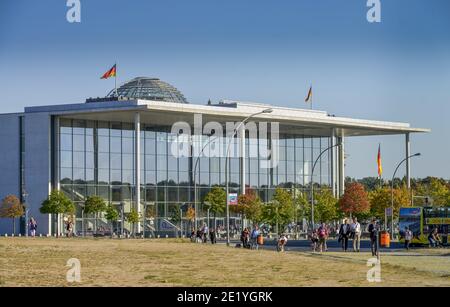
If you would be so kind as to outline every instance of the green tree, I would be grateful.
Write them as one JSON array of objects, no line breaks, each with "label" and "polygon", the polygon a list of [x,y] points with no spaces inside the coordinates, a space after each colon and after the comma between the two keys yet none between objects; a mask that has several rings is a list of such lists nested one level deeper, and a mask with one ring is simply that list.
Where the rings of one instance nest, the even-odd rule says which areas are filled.
[{"label": "green tree", "polygon": [[113,227],[113,223],[117,221],[118,221],[120,216],[118,211],[115,207],[110,204],[106,207],[105,214],[105,218],[110,222],[111,226],[111,239],[113,236],[114,229]]},{"label": "green tree", "polygon": [[[369,192],[370,212],[371,215],[377,218],[382,219],[384,218],[386,208],[391,208],[391,187],[382,187],[384,188],[379,188],[373,191]],[[410,206],[410,199],[409,192],[405,185],[399,188],[394,188],[393,193],[394,218],[398,218],[399,212],[400,207]]]},{"label": "green tree", "polygon": [[139,214],[135,208],[132,208],[130,212],[127,214],[126,215],[126,220],[130,223],[132,227],[131,228],[132,236],[135,237],[135,227],[138,222],[139,224],[140,219],[140,215]]},{"label": "green tree", "polygon": [[329,222],[335,220],[339,218],[338,200],[333,195],[329,189],[323,189],[317,192],[316,192],[314,197],[315,201],[315,220],[318,222]]},{"label": "green tree", "polygon": [[216,223],[216,215],[224,212],[226,208],[226,193],[224,189],[219,187],[213,187],[204,198],[204,204],[206,209],[208,209],[213,213],[214,217],[214,226]]},{"label": "green tree", "polygon": [[[41,205],[40,212],[44,214],[52,214],[56,215],[59,220],[59,214],[64,214],[73,215],[75,212],[75,206],[73,202],[61,191],[57,190],[53,190],[50,194],[47,199],[43,201]],[[56,231],[56,235],[59,236],[58,231]]]},{"label": "green tree", "polygon": [[97,222],[99,213],[105,212],[107,208],[107,205],[105,201],[101,197],[94,195],[95,196],[90,196],[86,199],[84,208],[84,212],[87,214],[94,214],[95,222],[95,226],[93,227],[97,230]]},{"label": "green tree", "polygon": [[0,217],[3,218],[11,218],[12,220],[12,224],[13,230],[12,232],[15,236],[15,222],[16,218],[23,216],[24,212],[24,208],[23,204],[21,204],[20,200],[14,195],[7,195],[2,201],[0,209]]},{"label": "green tree", "polygon": [[307,198],[307,194],[305,193],[297,193],[295,199],[294,203],[296,218],[297,221],[301,221],[306,218],[306,221],[310,222],[311,218],[311,205]]},{"label": "green tree", "polygon": [[273,199],[269,204],[263,206],[262,215],[262,221],[266,222],[272,226],[276,226],[276,231],[279,232],[284,230],[286,225],[293,221],[294,217],[294,210],[293,201],[290,193],[283,189],[277,188],[274,194]]},{"label": "green tree", "polygon": [[[448,184],[445,180],[433,177],[429,177],[417,183],[415,188],[416,192],[414,194],[421,196],[428,196],[432,198],[433,202],[433,206],[450,206],[450,189]],[[415,199],[415,205],[419,204],[424,205],[424,199]]]}]

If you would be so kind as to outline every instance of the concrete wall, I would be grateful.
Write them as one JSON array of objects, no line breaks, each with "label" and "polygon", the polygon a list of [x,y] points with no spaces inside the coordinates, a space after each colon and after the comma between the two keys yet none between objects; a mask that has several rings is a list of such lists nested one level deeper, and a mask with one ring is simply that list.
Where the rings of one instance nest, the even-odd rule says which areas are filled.
[{"label": "concrete wall", "polygon": [[27,203],[30,210],[29,215],[35,218],[37,222],[37,233],[45,235],[50,233],[50,216],[41,214],[39,211],[42,201],[48,197],[51,185],[50,184],[51,177],[50,168],[51,147],[50,140],[51,128],[50,115],[44,112],[42,113],[25,113],[25,178],[25,188],[28,194]]},{"label": "concrete wall", "polygon": [[[19,114],[1,114],[0,117],[0,199],[3,199],[6,195],[13,194],[20,198],[20,137]],[[12,234],[12,219],[0,219],[0,235],[5,233]],[[16,219],[16,235],[19,231],[19,219]]]}]

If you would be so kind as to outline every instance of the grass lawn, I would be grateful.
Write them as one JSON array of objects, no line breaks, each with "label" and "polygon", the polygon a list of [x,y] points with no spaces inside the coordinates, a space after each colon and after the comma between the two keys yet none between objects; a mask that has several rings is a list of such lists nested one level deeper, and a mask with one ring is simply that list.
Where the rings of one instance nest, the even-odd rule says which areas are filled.
[{"label": "grass lawn", "polygon": [[[267,250],[254,251],[227,247],[223,245],[212,245],[195,244],[180,240],[168,239],[141,240],[137,239],[121,240],[102,239],[34,238],[0,238],[0,286],[192,286],[416,286],[425,285],[450,286],[450,253],[449,249],[413,251],[409,254],[401,253],[383,254],[381,272],[382,283],[369,283],[366,279],[367,270],[366,261],[371,257],[369,253],[333,253],[315,254],[307,252],[293,252],[279,253]],[[66,278],[66,263],[69,258],[78,258],[81,263],[81,283],[67,283]]]}]

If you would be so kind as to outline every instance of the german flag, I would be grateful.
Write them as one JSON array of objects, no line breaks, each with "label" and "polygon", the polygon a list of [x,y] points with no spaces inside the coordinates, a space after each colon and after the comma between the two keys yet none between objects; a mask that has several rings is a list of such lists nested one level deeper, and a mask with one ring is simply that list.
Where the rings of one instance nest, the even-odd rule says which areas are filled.
[{"label": "german flag", "polygon": [[381,177],[382,173],[381,155],[380,145],[379,143],[379,145],[377,159],[378,172],[378,176]]},{"label": "german flag", "polygon": [[310,86],[307,96],[305,99],[305,102],[309,102],[311,100],[312,96],[312,86]]},{"label": "german flag", "polygon": [[103,75],[101,78],[102,79],[107,79],[111,77],[116,77],[116,64],[104,74]]}]

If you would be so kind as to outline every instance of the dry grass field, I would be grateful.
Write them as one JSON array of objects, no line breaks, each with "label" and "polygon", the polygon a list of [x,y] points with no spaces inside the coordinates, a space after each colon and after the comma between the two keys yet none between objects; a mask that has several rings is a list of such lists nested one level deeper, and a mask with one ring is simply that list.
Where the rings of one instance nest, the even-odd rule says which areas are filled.
[{"label": "dry grass field", "polygon": [[[322,255],[305,252],[294,252],[278,253],[274,251],[264,250],[259,251],[229,248],[221,244],[215,246],[191,243],[181,240],[168,239],[152,240],[133,239],[125,240],[96,239],[36,238],[0,238],[0,286],[168,286],[422,286],[450,286],[450,259],[449,250],[440,250],[431,255],[423,255],[417,252],[406,255],[385,255],[382,259],[382,281],[378,283],[369,283],[366,279],[368,253],[356,254],[328,253]],[[66,278],[66,263],[69,258],[79,258],[81,265],[81,283],[67,283]]]}]

